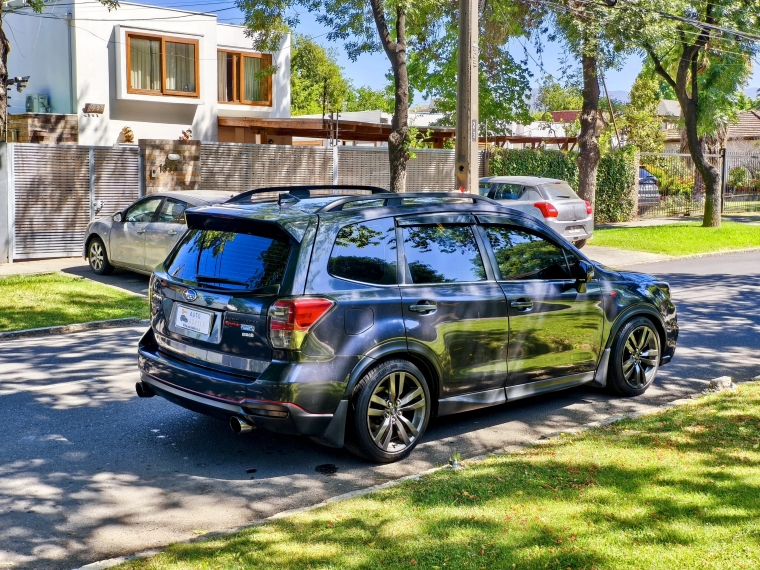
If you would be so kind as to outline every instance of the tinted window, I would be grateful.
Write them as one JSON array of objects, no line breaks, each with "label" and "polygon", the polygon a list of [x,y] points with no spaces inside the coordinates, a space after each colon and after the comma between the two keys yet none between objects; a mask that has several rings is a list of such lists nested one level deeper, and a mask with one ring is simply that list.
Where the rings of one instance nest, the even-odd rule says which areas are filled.
[{"label": "tinted window", "polygon": [[333,276],[371,284],[397,284],[396,267],[396,251],[395,228],[392,220],[378,220],[378,221],[356,224],[344,227],[338,233],[328,264],[328,271]]},{"label": "tinted window", "polygon": [[520,197],[521,200],[530,201],[539,201],[543,199],[536,189],[531,187],[526,187],[523,191]]},{"label": "tinted window", "polygon": [[185,217],[184,212],[187,207],[186,203],[171,199],[166,199],[158,215],[157,222],[160,223],[185,223]]},{"label": "tinted window", "polygon": [[127,211],[126,218],[126,222],[150,222],[153,218],[154,215],[163,198],[152,198],[140,202],[134,205]]},{"label": "tinted window", "polygon": [[501,276],[503,280],[560,279],[569,279],[570,275],[563,250],[558,246],[538,236],[512,227],[502,226],[491,226],[485,228],[491,245],[493,249]]},{"label": "tinted window", "polygon": [[166,262],[166,270],[168,274],[177,279],[223,289],[253,289],[281,283],[291,250],[291,245],[286,241],[275,238],[229,232],[201,230],[191,230],[183,239],[179,246]]},{"label": "tinted window", "polygon": [[545,199],[551,200],[554,199],[579,199],[577,195],[569,185],[565,182],[559,182],[555,183],[547,184],[541,186],[542,193],[545,195]]},{"label": "tinted window", "polygon": [[469,226],[436,226],[407,227],[403,229],[404,249],[409,275],[413,284],[428,283],[443,283],[480,281],[486,279],[483,263],[472,231]]}]

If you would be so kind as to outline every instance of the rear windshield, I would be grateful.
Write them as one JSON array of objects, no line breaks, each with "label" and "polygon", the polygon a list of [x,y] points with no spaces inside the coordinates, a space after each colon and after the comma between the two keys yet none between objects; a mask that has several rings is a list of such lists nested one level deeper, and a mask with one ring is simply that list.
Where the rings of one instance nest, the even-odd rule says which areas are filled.
[{"label": "rear windshield", "polygon": [[579,199],[577,195],[570,186],[570,185],[565,182],[557,182],[555,183],[545,184],[540,186],[541,191],[546,200],[561,199]]},{"label": "rear windshield", "polygon": [[179,280],[213,288],[227,290],[250,290],[281,284],[292,248],[291,244],[283,239],[239,233],[195,229],[188,232],[172,255],[166,260],[165,269],[170,276]]}]

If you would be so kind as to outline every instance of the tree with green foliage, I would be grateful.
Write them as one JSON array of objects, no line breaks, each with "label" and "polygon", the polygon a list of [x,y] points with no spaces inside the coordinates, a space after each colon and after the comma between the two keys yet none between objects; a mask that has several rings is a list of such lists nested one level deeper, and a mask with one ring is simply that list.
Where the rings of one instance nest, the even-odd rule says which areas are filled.
[{"label": "tree with green foliage", "polygon": [[[526,61],[516,61],[509,51],[508,43],[511,38],[527,36],[536,14],[528,2],[508,0],[493,0],[482,4],[479,35],[479,121],[482,129],[487,125],[489,134],[510,134],[509,127],[513,121],[530,123],[529,103],[530,75]],[[417,34],[410,43],[409,72],[410,84],[427,98],[435,99],[436,110],[444,114],[441,124],[453,126],[456,121],[458,43],[458,0],[445,0],[425,7],[431,20],[423,34]]]},{"label": "tree with green foliage", "polygon": [[719,227],[721,222],[720,209],[720,172],[705,156],[705,147],[714,146],[736,108],[736,94],[746,82],[751,72],[751,59],[760,52],[760,42],[752,41],[752,35],[760,32],[756,0],[642,0],[635,5],[624,4],[618,9],[628,14],[637,25],[631,30],[633,39],[648,56],[655,70],[675,93],[681,107],[689,153],[705,185],[705,205],[703,226]]},{"label": "tree with green foliage", "polygon": [[353,89],[350,92],[347,104],[347,111],[355,111],[380,110],[389,113],[393,113],[394,107],[394,100],[392,87],[383,89],[375,89],[366,86]]},{"label": "tree with green foliage", "polygon": [[568,110],[580,110],[583,103],[583,97],[580,87],[573,82],[569,82],[564,86],[550,76],[546,76],[538,88],[536,100],[536,106],[540,111],[545,112]]},{"label": "tree with green foliage", "polygon": [[235,0],[237,7],[245,14],[245,23],[253,40],[254,47],[261,49],[275,49],[283,34],[299,24],[299,8],[304,8],[316,14],[317,21],[328,29],[327,40],[332,41],[342,41],[348,57],[355,61],[361,54],[382,51],[388,56],[394,81],[394,110],[391,133],[388,140],[390,175],[390,190],[403,193],[406,186],[406,165],[410,148],[408,118],[409,96],[409,81],[407,64],[410,41],[419,45],[438,24],[434,16],[441,12],[441,3],[434,0],[420,0],[414,3],[404,0]]},{"label": "tree with green foliage", "polygon": [[631,89],[629,97],[629,103],[623,106],[620,126],[622,133],[626,138],[627,143],[635,146],[643,152],[662,152],[664,148],[664,137],[661,127],[661,121],[658,116],[658,106],[661,100],[658,81],[654,78],[641,73],[635,81]]},{"label": "tree with green foliage", "polygon": [[350,99],[352,88],[350,82],[344,77],[342,68],[336,63],[337,53],[335,49],[327,49],[313,41],[310,37],[295,35],[292,40],[291,55],[291,112],[293,116],[335,111],[342,108],[342,104]]},{"label": "tree with green foliage", "polygon": [[[10,52],[10,43],[4,31],[2,13],[5,3],[0,3],[0,141],[7,141],[7,134],[6,130],[8,110],[8,56]],[[41,13],[45,5],[45,0],[26,0],[25,7],[31,7],[35,13]],[[109,10],[119,8],[118,0],[97,0]]]}]

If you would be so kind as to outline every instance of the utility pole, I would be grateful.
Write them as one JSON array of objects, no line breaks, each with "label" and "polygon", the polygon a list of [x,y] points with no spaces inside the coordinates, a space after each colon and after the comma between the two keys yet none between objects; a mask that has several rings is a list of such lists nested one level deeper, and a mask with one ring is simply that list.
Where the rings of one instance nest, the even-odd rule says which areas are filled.
[{"label": "utility pole", "polygon": [[456,147],[456,187],[462,192],[478,193],[478,65],[479,53],[478,43],[479,27],[478,23],[479,9],[479,0],[459,0],[458,72],[457,81]]}]

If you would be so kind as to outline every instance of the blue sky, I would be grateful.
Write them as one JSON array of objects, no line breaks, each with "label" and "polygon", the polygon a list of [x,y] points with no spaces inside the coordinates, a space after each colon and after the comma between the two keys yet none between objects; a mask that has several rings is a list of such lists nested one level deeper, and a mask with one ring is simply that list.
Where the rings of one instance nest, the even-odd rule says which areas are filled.
[{"label": "blue sky", "polygon": [[[320,44],[337,49],[339,57],[338,62],[344,69],[346,76],[357,86],[367,85],[373,88],[383,87],[386,83],[385,74],[391,69],[385,53],[363,54],[355,63],[348,59],[341,44],[328,42],[325,37],[327,30],[316,22],[311,14],[305,11],[301,15],[301,24],[296,28],[297,32],[314,37]],[[232,1],[210,2],[203,0],[141,0],[145,4],[169,7],[194,11],[216,13],[220,22],[234,24],[242,23],[242,15]],[[632,56],[627,59],[619,70],[610,70],[604,75],[609,91],[628,91],[639,72],[641,67],[641,59],[637,56]],[[559,76],[564,49],[559,44],[547,44],[539,65],[534,60],[529,58],[529,64],[534,75],[536,85],[544,73]],[[530,46],[524,42],[513,41],[511,47],[513,55],[521,60],[524,54],[523,44],[527,46],[534,59],[539,60]],[[749,87],[760,88],[760,66],[756,66]]]}]

